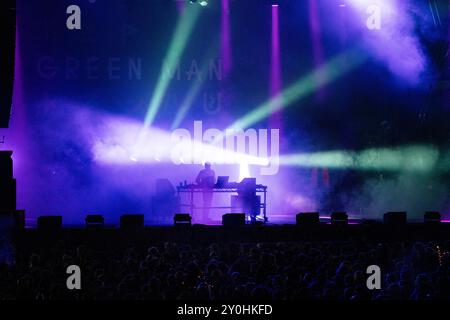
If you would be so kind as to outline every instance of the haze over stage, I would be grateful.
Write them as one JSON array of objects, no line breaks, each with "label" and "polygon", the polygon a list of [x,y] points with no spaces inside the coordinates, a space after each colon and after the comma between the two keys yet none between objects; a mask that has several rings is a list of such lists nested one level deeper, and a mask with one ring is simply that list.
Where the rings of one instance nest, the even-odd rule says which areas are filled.
[{"label": "haze over stage", "polygon": [[[384,212],[405,210],[412,219],[422,219],[424,211],[440,211],[445,219],[449,213],[449,112],[448,3],[441,1],[282,0],[277,2],[256,0],[236,1],[225,0],[209,1],[207,6],[180,1],[89,1],[76,3],[17,0],[14,90],[10,127],[0,132],[1,150],[13,150],[14,176],[17,181],[17,208],[26,210],[27,224],[34,225],[40,215],[62,215],[66,224],[82,226],[87,214],[103,214],[106,224],[118,225],[122,214],[144,214],[147,225],[172,223],[174,211],[163,215],[155,214],[156,180],[167,179],[175,187],[181,182],[193,183],[204,162],[211,161],[217,176],[229,176],[232,182],[251,176],[268,188],[267,213],[269,220],[280,223],[294,221],[296,213],[316,211],[328,216],[335,211],[346,211],[351,218],[381,220]],[[67,22],[76,13],[67,13],[68,5],[79,5],[81,12],[80,29],[68,29]],[[216,196],[214,206],[230,206],[230,198]],[[211,211],[211,220],[220,224],[223,210]]]}]

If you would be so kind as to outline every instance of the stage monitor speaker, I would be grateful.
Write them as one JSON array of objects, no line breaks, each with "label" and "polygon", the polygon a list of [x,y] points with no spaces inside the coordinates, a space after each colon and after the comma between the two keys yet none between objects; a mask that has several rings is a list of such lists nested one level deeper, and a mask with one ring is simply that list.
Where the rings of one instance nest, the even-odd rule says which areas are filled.
[{"label": "stage monitor speaker", "polygon": [[331,224],[336,225],[347,225],[348,223],[348,216],[346,212],[333,212],[331,215]]},{"label": "stage monitor speaker", "polygon": [[232,226],[232,227],[241,226],[245,225],[245,213],[227,213],[229,214],[224,214],[222,217],[222,225],[225,226],[229,227]]},{"label": "stage monitor speaker", "polygon": [[190,226],[192,221],[192,216],[191,218],[190,214],[185,214],[185,213],[183,214],[175,214],[174,217],[174,225],[177,226],[182,225],[186,225]]},{"label": "stage monitor speaker", "polygon": [[440,223],[441,221],[441,215],[439,212],[433,211],[429,211],[424,214],[424,222],[427,223]]},{"label": "stage monitor speaker", "polygon": [[299,225],[312,225],[319,224],[320,221],[318,212],[303,212],[305,213],[300,213],[296,215],[296,224]]},{"label": "stage monitor speaker", "polygon": [[87,215],[85,219],[85,223],[87,228],[92,229],[96,229],[103,228],[104,226],[104,217],[101,215]]},{"label": "stage monitor speaker", "polygon": [[2,0],[0,3],[0,15],[2,23],[2,31],[0,34],[0,46],[2,49],[2,53],[0,57],[0,128],[8,128],[10,119],[13,93],[14,77],[15,49],[16,27],[16,0]]},{"label": "stage monitor speaker", "polygon": [[407,220],[407,213],[405,212],[386,212],[383,217],[383,221],[385,224],[396,225],[401,225],[406,224]]},{"label": "stage monitor speaker", "polygon": [[120,228],[125,229],[140,229],[144,228],[144,215],[138,214],[129,214],[127,215],[122,215],[120,219]]},{"label": "stage monitor speaker", "polygon": [[60,230],[62,227],[62,216],[39,216],[38,219],[37,223],[39,231],[40,230],[44,230],[48,231],[53,230]]}]

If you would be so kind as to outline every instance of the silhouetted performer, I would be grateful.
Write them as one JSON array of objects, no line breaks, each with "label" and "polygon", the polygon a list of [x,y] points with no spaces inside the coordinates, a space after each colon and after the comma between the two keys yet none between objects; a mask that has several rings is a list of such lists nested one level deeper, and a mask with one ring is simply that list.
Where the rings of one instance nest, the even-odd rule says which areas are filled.
[{"label": "silhouetted performer", "polygon": [[203,189],[203,199],[202,220],[204,221],[209,220],[209,207],[211,206],[213,194],[213,190],[215,183],[215,172],[211,168],[211,164],[208,162],[205,163],[205,168],[200,171],[196,179],[196,183]]}]

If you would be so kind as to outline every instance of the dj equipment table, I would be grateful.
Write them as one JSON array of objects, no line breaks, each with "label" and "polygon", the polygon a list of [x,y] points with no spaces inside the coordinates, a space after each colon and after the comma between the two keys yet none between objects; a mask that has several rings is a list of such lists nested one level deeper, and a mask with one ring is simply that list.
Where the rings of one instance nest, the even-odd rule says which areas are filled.
[{"label": "dj equipment table", "polygon": [[[185,186],[177,186],[177,190],[179,199],[181,199],[181,194],[184,193],[189,195],[189,203],[180,203],[180,207],[188,207],[192,217],[194,213],[194,210],[203,209],[232,209],[232,206],[211,206],[207,207],[199,206],[195,206],[194,201],[194,194],[199,193],[203,194],[204,192],[221,193],[237,193],[241,190],[240,186],[208,189],[206,192],[204,188],[194,185],[187,185]],[[261,185],[256,185],[256,194],[262,194],[262,200],[259,206],[259,209],[262,210],[264,222],[268,222],[266,209],[267,199],[267,186]],[[246,215],[248,214],[246,211]]]}]

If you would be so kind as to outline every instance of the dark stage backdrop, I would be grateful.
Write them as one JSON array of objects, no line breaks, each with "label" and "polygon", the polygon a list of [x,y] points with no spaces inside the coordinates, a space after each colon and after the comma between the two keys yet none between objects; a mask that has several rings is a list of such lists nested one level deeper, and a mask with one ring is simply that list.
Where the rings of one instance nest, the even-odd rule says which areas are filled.
[{"label": "dark stage backdrop", "polygon": [[[14,150],[15,176],[18,180],[18,205],[26,211],[31,224],[39,214],[62,214],[67,224],[82,223],[86,213],[103,214],[108,222],[117,222],[122,213],[144,213],[148,223],[170,221],[172,213],[159,217],[152,202],[156,179],[167,178],[174,185],[193,182],[204,161],[211,161],[217,175],[229,175],[232,182],[250,176],[269,187],[268,212],[271,222],[293,222],[298,211],[321,210],[325,215],[334,210],[348,210],[351,217],[380,218],[385,211],[406,210],[414,217],[421,217],[425,210],[449,211],[448,194],[448,175],[450,156],[448,149],[449,109],[448,1],[385,1],[339,0],[279,1],[277,6],[266,0],[210,0],[206,7],[184,1],[160,0],[17,0],[17,23],[16,72],[12,121],[1,148]],[[218,204],[229,204],[229,199],[217,196]],[[225,212],[215,211],[211,216],[218,219]]]}]

